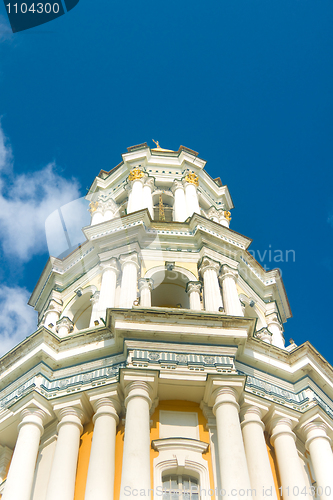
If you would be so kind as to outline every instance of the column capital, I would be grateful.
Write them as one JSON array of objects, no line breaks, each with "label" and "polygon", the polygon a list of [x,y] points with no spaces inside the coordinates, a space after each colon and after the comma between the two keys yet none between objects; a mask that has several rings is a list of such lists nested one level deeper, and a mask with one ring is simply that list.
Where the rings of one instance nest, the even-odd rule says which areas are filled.
[{"label": "column capital", "polygon": [[265,415],[269,412],[270,405],[257,396],[244,392],[241,396],[239,403],[241,407],[240,414],[242,426],[249,422],[258,422],[262,427],[264,431],[265,425],[262,420]]},{"label": "column capital", "polygon": [[239,412],[240,407],[238,403],[239,394],[235,388],[230,386],[227,386],[216,389],[213,394],[213,399],[214,397],[215,401],[213,408],[213,413],[216,414],[216,412],[217,408],[223,404],[230,404],[234,405],[237,409]]},{"label": "column capital", "polygon": [[190,294],[193,292],[195,292],[200,293],[200,292],[202,288],[202,283],[199,281],[191,281],[187,282],[185,290],[186,293]]},{"label": "column capital", "polygon": [[94,410],[93,423],[99,417],[104,415],[108,415],[114,417],[117,426],[119,422],[119,417],[121,410],[121,404],[120,402],[117,387],[116,389],[104,392],[99,391],[88,398]]},{"label": "column capital", "polygon": [[44,430],[44,426],[46,422],[49,415],[46,411],[38,407],[34,406],[29,406],[20,411],[21,421],[18,426],[18,431],[23,426],[27,424],[33,424],[37,426],[40,431],[41,435],[43,434]]},{"label": "column capital", "polygon": [[294,440],[296,440],[296,436],[292,430],[298,423],[299,419],[299,415],[295,412],[286,408],[282,409],[278,408],[273,408],[273,411],[269,413],[265,419],[264,419],[266,427],[271,435],[271,442],[274,446],[274,442],[277,436],[283,434],[292,436]]},{"label": "column capital", "polygon": [[153,177],[148,177],[150,176],[142,178],[144,179],[144,186],[148,186],[151,190],[153,192],[155,188],[155,178]]},{"label": "column capital", "polygon": [[232,376],[220,375],[213,375],[208,377],[205,389],[203,401],[209,406],[212,407],[216,404],[218,397],[220,401],[224,400],[227,402],[228,398],[238,406],[238,401],[243,391],[245,383],[245,377],[237,375]]},{"label": "column capital", "polygon": [[153,289],[154,281],[152,278],[140,278],[138,281],[138,285],[140,293],[144,289],[149,289],[150,291]]},{"label": "column capital", "polygon": [[56,326],[56,330],[58,333],[60,328],[65,328],[67,329],[67,333],[70,333],[73,329],[74,325],[73,323],[68,317],[64,316],[59,320],[57,321]]},{"label": "column capital", "polygon": [[192,171],[188,171],[185,176],[182,180],[184,186],[192,184],[193,185],[197,188],[199,185],[199,177]]},{"label": "column capital", "polygon": [[125,404],[126,408],[130,399],[134,397],[141,397],[147,400],[151,409],[153,401],[157,398],[158,373],[154,372],[149,372],[149,374],[144,374],[140,371],[130,370],[122,370],[121,375],[121,384],[125,397]]},{"label": "column capital", "polygon": [[125,266],[126,265],[131,263],[136,265],[136,266],[138,270],[140,266],[139,264],[139,260],[138,253],[136,252],[131,252],[131,253],[120,255],[119,260],[122,269],[122,271]]},{"label": "column capital", "polygon": [[281,330],[282,332],[282,327],[277,313],[275,312],[270,312],[270,313],[265,315],[265,317],[268,327],[273,324],[278,326]]},{"label": "column capital", "polygon": [[171,187],[171,191],[173,192],[173,195],[177,189],[182,189],[184,192],[184,187],[182,181],[175,179]]},{"label": "column capital", "polygon": [[51,299],[48,304],[47,309],[45,312],[55,311],[61,313],[62,309],[62,301],[54,300],[56,299]]},{"label": "column capital", "polygon": [[250,406],[246,405],[241,407],[240,416],[241,422],[241,426],[242,428],[249,423],[254,423],[259,424],[263,431],[265,428],[265,426],[261,419],[262,417],[262,413],[260,408],[254,405]]},{"label": "column capital", "polygon": [[254,336],[259,339],[271,344],[272,342],[272,333],[265,327],[262,328],[262,329],[256,332],[255,332]]},{"label": "column capital", "polygon": [[81,433],[83,429],[83,424],[88,420],[91,415],[91,410],[88,403],[87,397],[84,394],[80,397],[75,397],[71,396],[67,397],[54,404],[53,409],[59,421],[58,430],[62,426],[66,424],[70,424],[75,425],[79,428]]},{"label": "column capital", "polygon": [[222,281],[226,278],[231,278],[234,280],[235,284],[238,278],[238,272],[237,270],[232,268],[225,264],[224,264],[221,269],[221,274],[219,278],[221,282]]},{"label": "column capital", "polygon": [[127,407],[129,400],[135,397],[139,397],[143,398],[147,400],[149,404],[149,408],[151,407],[153,400],[153,390],[149,383],[142,381],[133,381],[126,386],[125,395],[125,406]]},{"label": "column capital", "polygon": [[210,207],[207,213],[208,218],[210,219],[217,218],[219,221],[220,215],[220,211],[213,206],[211,207]]},{"label": "column capital", "polygon": [[199,261],[198,266],[200,275],[203,276],[203,275],[207,270],[211,269],[215,271],[217,276],[218,275],[220,268],[220,263],[206,256],[205,256]]},{"label": "column capital", "polygon": [[312,440],[320,437],[326,439],[331,442],[333,435],[333,421],[325,413],[322,409],[316,406],[306,412],[300,419],[300,423],[297,427],[296,431],[301,433],[304,440],[307,448],[309,444]]},{"label": "column capital", "polygon": [[316,421],[315,422],[311,422],[305,425],[303,429],[304,429],[304,433],[306,437],[306,439],[305,446],[308,451],[309,449],[309,444],[314,440],[318,438],[326,439],[330,444],[332,441],[330,437],[328,436],[328,432],[329,428],[328,427],[324,422]]},{"label": "column capital", "polygon": [[138,181],[142,183],[143,185],[145,177],[149,176],[148,175],[144,170],[140,168],[142,166],[138,165],[140,166],[135,167],[132,169],[131,169],[127,179],[129,184],[132,185],[133,183]]},{"label": "column capital", "polygon": [[103,273],[106,271],[111,270],[115,272],[118,275],[120,271],[119,269],[118,260],[114,257],[110,259],[109,260],[100,262],[100,264],[99,265]]}]

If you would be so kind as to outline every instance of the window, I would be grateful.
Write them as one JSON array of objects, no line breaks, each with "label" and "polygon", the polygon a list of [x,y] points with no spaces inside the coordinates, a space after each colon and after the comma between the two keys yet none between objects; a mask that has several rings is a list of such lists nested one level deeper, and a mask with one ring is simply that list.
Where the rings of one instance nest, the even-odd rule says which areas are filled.
[{"label": "window", "polygon": [[199,500],[199,487],[198,480],[192,476],[186,475],[178,475],[174,474],[172,475],[163,476],[162,482],[163,492],[163,500]]}]

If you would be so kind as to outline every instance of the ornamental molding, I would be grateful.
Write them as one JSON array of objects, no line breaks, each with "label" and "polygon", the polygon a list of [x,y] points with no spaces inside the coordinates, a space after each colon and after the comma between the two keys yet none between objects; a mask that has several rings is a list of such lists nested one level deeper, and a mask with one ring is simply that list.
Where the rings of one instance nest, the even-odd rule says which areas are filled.
[{"label": "ornamental molding", "polygon": [[299,392],[288,391],[276,385],[252,376],[247,376],[245,387],[245,391],[246,391],[289,408],[303,413],[318,404],[332,419],[333,417],[333,409],[326,404],[320,396],[307,386]]},{"label": "ornamental molding", "polygon": [[119,378],[119,370],[126,367],[125,361],[116,364],[77,374],[53,380],[40,373],[34,375],[14,390],[10,392],[0,400],[0,412],[5,409],[9,408],[18,401],[30,393],[37,392],[49,400],[77,391],[87,390],[105,384],[117,382]]},{"label": "ornamental molding", "polygon": [[174,437],[170,438],[158,439],[152,441],[152,448],[159,452],[174,450],[174,451],[179,450],[190,451],[200,453],[202,454],[208,450],[209,444],[199,440],[191,438],[177,438]]},{"label": "ornamental molding", "polygon": [[170,352],[153,350],[134,349],[128,351],[127,364],[128,366],[139,367],[145,367],[151,365],[158,365],[161,369],[171,367],[180,367],[190,370],[200,371],[211,370],[215,372],[232,373],[236,373],[235,362],[234,357],[230,356],[202,354],[190,354],[174,351]]}]

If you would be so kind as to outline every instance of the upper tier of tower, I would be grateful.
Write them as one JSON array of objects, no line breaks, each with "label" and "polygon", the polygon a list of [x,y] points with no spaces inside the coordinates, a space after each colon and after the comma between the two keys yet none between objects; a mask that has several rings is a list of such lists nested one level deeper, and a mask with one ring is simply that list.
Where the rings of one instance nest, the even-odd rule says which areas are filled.
[{"label": "upper tier of tower", "polygon": [[[85,241],[62,259],[51,256],[37,284],[29,302],[39,313],[38,323],[61,337],[93,330],[110,321],[111,316],[121,309],[137,311],[142,308],[151,314],[172,314],[175,318],[181,309],[184,314],[212,315],[212,320],[220,321],[223,316],[233,317],[242,322],[250,318],[254,326],[252,334],[258,339],[284,349],[283,323],[292,315],[279,270],[265,271],[247,250],[252,240],[229,228],[230,210],[234,207],[228,190],[219,179],[212,179],[204,169],[206,163],[192,150],[182,147],[176,152],[159,148],[151,149],[145,144],[129,148],[119,165],[109,172],[101,171],[94,181],[87,195],[91,217],[90,224],[82,229]],[[226,343],[235,343],[235,332],[222,339]]]},{"label": "upper tier of tower", "polygon": [[198,157],[198,153],[182,146],[176,152],[160,148],[150,149],[146,143],[128,148],[128,152],[122,155],[123,161],[116,167],[109,172],[102,170],[95,179],[86,197],[91,201],[90,208],[93,225],[146,208],[153,220],[161,220],[182,222],[196,213],[223,225],[229,228],[230,216],[230,211],[233,205],[227,186],[223,185],[220,179],[212,179],[204,169],[206,162]]}]

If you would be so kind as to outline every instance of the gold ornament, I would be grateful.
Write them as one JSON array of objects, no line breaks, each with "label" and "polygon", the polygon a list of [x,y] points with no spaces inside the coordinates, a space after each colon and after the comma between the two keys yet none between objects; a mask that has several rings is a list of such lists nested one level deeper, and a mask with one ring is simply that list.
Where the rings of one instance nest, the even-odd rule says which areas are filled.
[{"label": "gold ornament", "polygon": [[144,176],[144,172],[138,167],[135,167],[135,168],[131,170],[129,175],[128,178],[129,181],[132,181],[140,179]]},{"label": "gold ornament", "polygon": [[91,214],[93,214],[97,209],[99,205],[99,202],[97,201],[95,202],[91,202],[89,205],[89,209],[88,209]]},{"label": "gold ornament", "polygon": [[231,219],[231,212],[229,211],[224,211],[224,216],[229,223]]},{"label": "gold ornament", "polygon": [[159,220],[161,221],[165,221],[165,214],[163,202],[162,196],[160,193],[159,200]]},{"label": "gold ornament", "polygon": [[157,149],[162,149],[159,144],[159,141],[157,141],[153,140],[153,141],[156,145]]},{"label": "gold ornament", "polygon": [[199,179],[197,175],[192,171],[189,171],[185,177],[185,181],[188,181],[186,182],[196,185],[194,186],[199,186]]}]

